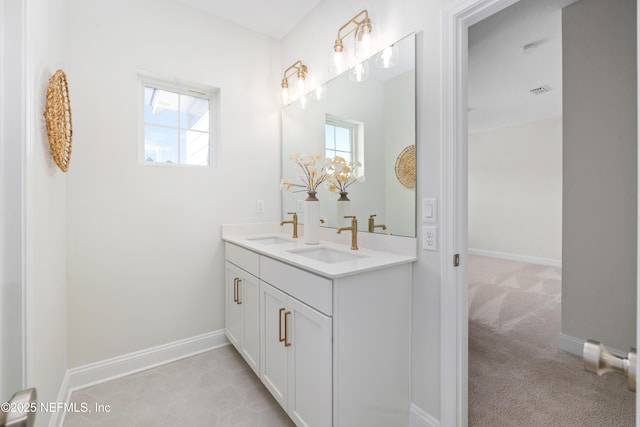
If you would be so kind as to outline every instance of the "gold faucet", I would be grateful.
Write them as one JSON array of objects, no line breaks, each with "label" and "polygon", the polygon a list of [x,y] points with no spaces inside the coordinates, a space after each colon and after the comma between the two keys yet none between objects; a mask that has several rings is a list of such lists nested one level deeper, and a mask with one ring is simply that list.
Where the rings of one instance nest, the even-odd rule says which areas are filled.
[{"label": "gold faucet", "polygon": [[372,215],[370,215],[368,221],[368,231],[370,232],[374,232],[375,228],[382,228],[382,230],[386,230],[386,225],[382,224],[380,224],[376,225],[375,223],[375,219],[374,219],[376,215],[374,214]]},{"label": "gold faucet", "polygon": [[358,250],[357,241],[357,220],[355,216],[344,216],[344,218],[350,218],[352,219],[350,227],[346,227],[338,228],[337,233],[337,234],[341,234],[342,231],[350,230],[352,233],[352,237],[351,250]]},{"label": "gold faucet", "polygon": [[292,220],[288,221],[281,221],[280,225],[282,226],[285,224],[292,224],[293,226],[293,238],[298,238],[298,233],[297,235],[298,229],[298,222],[297,213],[295,212],[288,212],[288,214],[293,215]]}]

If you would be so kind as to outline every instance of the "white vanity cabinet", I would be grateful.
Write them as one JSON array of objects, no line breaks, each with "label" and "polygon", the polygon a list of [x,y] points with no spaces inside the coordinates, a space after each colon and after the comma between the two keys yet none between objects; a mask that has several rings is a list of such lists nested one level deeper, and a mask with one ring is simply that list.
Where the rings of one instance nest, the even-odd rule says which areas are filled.
[{"label": "white vanity cabinet", "polygon": [[259,280],[257,276],[259,265],[259,255],[237,247],[230,247],[226,254],[225,316],[226,324],[226,336],[235,347],[256,374],[259,374],[260,347],[259,332],[259,312],[260,299]]},{"label": "white vanity cabinet", "polygon": [[262,368],[260,376],[261,380],[298,426],[331,426],[332,419],[332,319],[262,281],[260,285],[261,299],[261,363]]},{"label": "white vanity cabinet", "polygon": [[[260,260],[261,338],[261,380],[298,426],[332,426],[332,317],[317,310],[314,306],[330,306],[332,281],[262,256]],[[315,288],[313,293],[304,290],[310,288]]]},{"label": "white vanity cabinet", "polygon": [[[255,251],[226,242],[227,261],[230,254],[237,259],[241,253],[246,258],[258,257],[257,277],[259,285],[259,378],[298,426],[317,427],[342,427],[365,426],[372,427],[409,426],[410,385],[411,291],[411,261],[360,270],[352,274],[325,277],[302,266],[264,251]],[[227,314],[227,321],[235,317]]]}]

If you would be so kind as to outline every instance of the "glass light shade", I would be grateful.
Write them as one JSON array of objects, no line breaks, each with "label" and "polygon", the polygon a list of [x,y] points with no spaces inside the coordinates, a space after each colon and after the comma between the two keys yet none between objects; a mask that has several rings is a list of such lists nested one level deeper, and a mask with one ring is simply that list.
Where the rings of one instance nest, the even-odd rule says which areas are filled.
[{"label": "glass light shade", "polygon": [[303,77],[299,77],[296,84],[296,95],[299,97],[303,97],[306,93],[306,79]]},{"label": "glass light shade", "polygon": [[335,49],[332,49],[329,56],[329,71],[331,75],[338,75],[345,71],[348,67],[347,58],[346,53],[344,48],[342,51],[335,51]]},{"label": "glass light shade", "polygon": [[283,105],[287,105],[287,104],[289,100],[289,92],[288,87],[283,87],[282,90],[282,99]]},{"label": "glass light shade", "polygon": [[373,55],[376,51],[374,44],[372,33],[373,31],[373,27],[370,20],[367,19],[362,23],[358,27],[355,36],[355,56],[360,59],[367,59]]},{"label": "glass light shade", "polygon": [[398,49],[395,45],[391,45],[382,50],[382,52],[378,53],[375,59],[375,63],[379,68],[383,68],[385,69],[394,67],[398,63],[399,59],[399,53]]},{"label": "glass light shade", "polygon": [[350,80],[356,82],[363,82],[367,80],[369,76],[369,66],[368,61],[364,61],[357,64],[352,68],[350,69],[349,74]]},{"label": "glass light shade", "polygon": [[298,108],[303,109],[303,110],[307,108],[309,104],[310,100],[308,95],[301,95],[297,100],[295,104]]},{"label": "glass light shade", "polygon": [[310,93],[311,98],[314,100],[320,101],[326,99],[327,93],[327,89],[326,85],[322,85],[317,87],[313,90]]}]

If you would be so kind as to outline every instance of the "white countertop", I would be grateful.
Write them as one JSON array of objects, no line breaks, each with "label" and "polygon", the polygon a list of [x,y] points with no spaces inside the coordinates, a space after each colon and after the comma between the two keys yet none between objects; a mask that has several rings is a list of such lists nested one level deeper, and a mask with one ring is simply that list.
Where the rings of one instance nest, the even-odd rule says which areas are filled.
[{"label": "white countertop", "polygon": [[[351,250],[350,245],[334,242],[321,240],[318,245],[311,245],[305,244],[302,238],[293,239],[290,234],[273,232],[243,235],[223,233],[223,240],[237,245],[274,259],[328,278],[337,278],[416,261],[416,257],[411,255],[361,248],[357,250]],[[317,248],[325,248],[331,251],[336,251],[344,254],[351,259],[331,263],[325,262],[302,255],[305,251]],[[268,242],[265,238],[278,238],[278,243]]]}]

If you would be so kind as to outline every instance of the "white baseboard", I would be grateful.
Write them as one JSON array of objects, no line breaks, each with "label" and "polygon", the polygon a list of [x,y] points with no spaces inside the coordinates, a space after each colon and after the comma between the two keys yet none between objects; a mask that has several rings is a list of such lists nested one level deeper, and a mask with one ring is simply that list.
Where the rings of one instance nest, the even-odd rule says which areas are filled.
[{"label": "white baseboard", "polygon": [[508,253],[486,250],[481,249],[469,248],[468,250],[468,254],[475,255],[491,257],[510,260],[542,265],[554,267],[561,267],[562,265],[561,260],[524,255]]},{"label": "white baseboard", "polygon": [[[561,350],[579,357],[582,358],[583,356],[583,350],[584,344],[586,340],[581,339],[560,333],[559,335],[558,348]],[[623,351],[606,347],[608,351],[617,356],[625,358],[628,357],[628,353]]]},{"label": "white baseboard", "polygon": [[[69,402],[72,391],[78,390],[168,363],[220,347],[229,345],[224,329],[139,351],[127,354],[102,361],[70,369],[65,374],[58,397],[58,402]],[[53,415],[49,427],[62,427],[64,420],[64,412],[57,412]]]},{"label": "white baseboard", "polygon": [[428,413],[419,407],[412,403],[410,409],[410,427],[439,427],[440,425],[439,421]]}]

